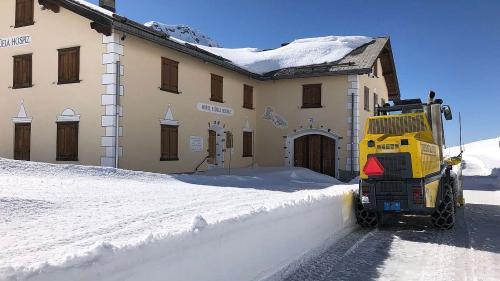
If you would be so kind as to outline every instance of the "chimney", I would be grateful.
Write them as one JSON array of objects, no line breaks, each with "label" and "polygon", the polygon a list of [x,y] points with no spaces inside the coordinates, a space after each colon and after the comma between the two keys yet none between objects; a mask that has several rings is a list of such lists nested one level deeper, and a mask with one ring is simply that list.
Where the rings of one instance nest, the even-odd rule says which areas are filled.
[{"label": "chimney", "polygon": [[114,13],[116,12],[115,0],[99,0],[99,6],[110,11]]}]

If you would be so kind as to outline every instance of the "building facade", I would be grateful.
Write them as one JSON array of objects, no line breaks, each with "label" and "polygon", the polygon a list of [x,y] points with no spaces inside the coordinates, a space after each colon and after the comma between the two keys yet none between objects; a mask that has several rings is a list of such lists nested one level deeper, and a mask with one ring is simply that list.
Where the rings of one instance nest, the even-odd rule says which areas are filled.
[{"label": "building facade", "polygon": [[114,13],[114,1],[102,1],[101,8],[80,0],[8,0],[0,2],[0,61],[4,64],[0,71],[0,157],[22,160],[104,166],[155,172],[178,173],[215,168],[246,167],[253,165],[268,166],[302,166],[337,178],[358,173],[359,140],[362,136],[365,118],[373,114],[376,106],[390,100],[399,99],[399,91],[389,37],[376,38],[335,62],[282,69],[264,74],[256,74],[239,67],[227,60],[191,45],[174,40],[159,32]]}]

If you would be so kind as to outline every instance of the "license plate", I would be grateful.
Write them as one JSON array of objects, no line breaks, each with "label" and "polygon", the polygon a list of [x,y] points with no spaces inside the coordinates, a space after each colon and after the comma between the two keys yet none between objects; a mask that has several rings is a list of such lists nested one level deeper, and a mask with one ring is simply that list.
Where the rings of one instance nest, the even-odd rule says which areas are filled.
[{"label": "license plate", "polygon": [[400,211],[401,209],[400,202],[384,202],[384,211]]}]

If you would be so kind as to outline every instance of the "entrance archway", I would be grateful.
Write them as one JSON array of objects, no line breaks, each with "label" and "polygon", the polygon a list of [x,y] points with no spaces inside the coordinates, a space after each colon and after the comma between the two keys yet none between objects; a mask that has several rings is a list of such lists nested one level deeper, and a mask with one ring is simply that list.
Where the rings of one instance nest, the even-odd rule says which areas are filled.
[{"label": "entrance archway", "polygon": [[339,143],[340,137],[329,131],[318,129],[306,129],[299,132],[295,132],[287,137],[286,146],[285,165],[292,167],[304,167],[320,173],[334,177],[338,177],[339,159]]},{"label": "entrance archway", "polygon": [[214,123],[209,126],[208,135],[208,147],[207,151],[208,155],[208,159],[207,160],[209,169],[220,168],[224,168],[224,150],[223,152],[224,147],[223,145],[225,141],[224,132],[224,128],[216,123]]}]

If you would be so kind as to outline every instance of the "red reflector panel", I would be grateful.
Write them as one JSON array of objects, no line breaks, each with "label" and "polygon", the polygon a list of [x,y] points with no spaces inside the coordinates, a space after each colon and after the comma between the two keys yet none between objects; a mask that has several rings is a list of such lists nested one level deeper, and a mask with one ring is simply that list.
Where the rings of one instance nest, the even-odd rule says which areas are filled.
[{"label": "red reflector panel", "polygon": [[384,174],[384,168],[380,162],[376,157],[372,157],[368,158],[367,162],[364,167],[363,170],[364,173],[369,176],[379,176]]}]

